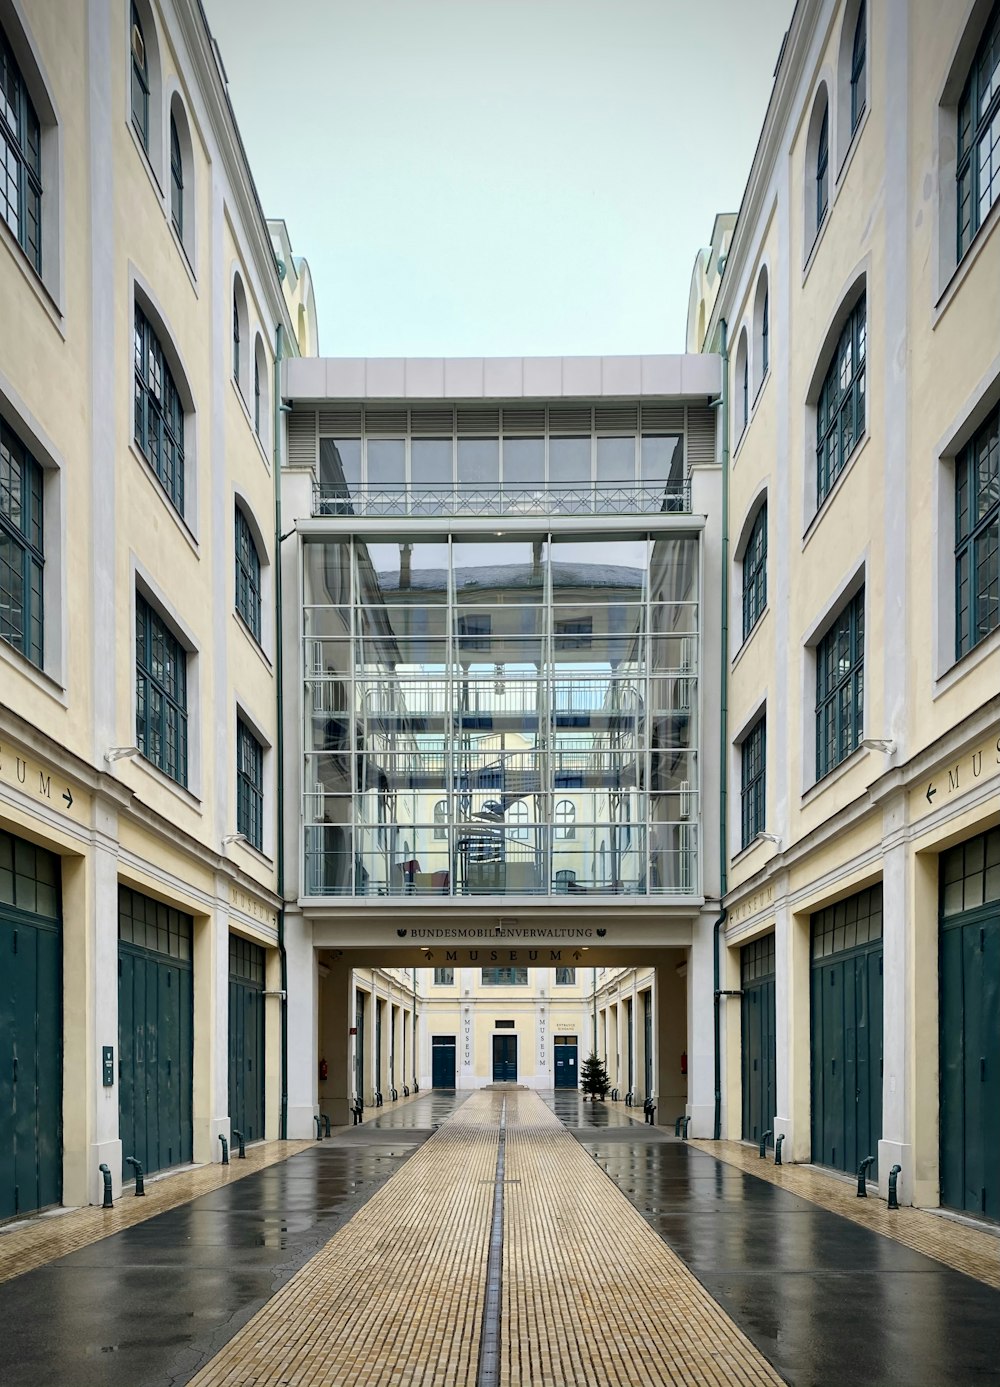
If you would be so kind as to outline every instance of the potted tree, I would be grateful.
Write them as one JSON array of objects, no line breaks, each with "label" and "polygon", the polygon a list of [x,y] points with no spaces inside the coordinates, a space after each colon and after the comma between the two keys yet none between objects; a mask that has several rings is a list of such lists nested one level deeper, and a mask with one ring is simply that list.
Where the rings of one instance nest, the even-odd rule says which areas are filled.
[{"label": "potted tree", "polygon": [[611,1087],[606,1067],[603,1061],[597,1056],[596,1052],[592,1052],[582,1064],[580,1079],[582,1092],[594,1101],[599,1097],[603,1100]]}]

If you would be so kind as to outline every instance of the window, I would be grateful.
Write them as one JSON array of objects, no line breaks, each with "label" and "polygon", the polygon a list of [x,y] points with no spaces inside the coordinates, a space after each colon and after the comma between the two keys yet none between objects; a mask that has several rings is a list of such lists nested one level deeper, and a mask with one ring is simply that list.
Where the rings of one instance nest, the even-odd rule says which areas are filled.
[{"label": "window", "polygon": [[254,427],[259,440],[264,444],[269,422],[268,411],[268,394],[267,390],[268,372],[267,360],[261,335],[258,333],[255,338],[254,357]]},{"label": "window", "polygon": [[136,7],[133,2],[131,9],[131,104],[132,122],[145,150],[149,152],[150,81],[145,36]]},{"label": "window", "polygon": [[862,0],[854,33],[851,67],[850,97],[851,103],[851,133],[856,130],[865,108],[866,98],[866,5]]},{"label": "window", "polygon": [[446,986],[454,985],[454,967],[438,967],[433,970],[433,980],[435,985]]},{"label": "window", "polygon": [[958,221],[958,259],[964,256],[981,224],[1000,195],[1000,3],[993,10],[974,58],[959,101],[958,116],[957,198]]},{"label": "window", "polygon": [[818,139],[816,165],[816,228],[819,229],[827,212],[829,195],[829,132],[828,107],[823,113]]},{"label": "window", "polygon": [[0,421],[0,637],[41,668],[44,660],[43,601],[44,546],[43,541],[43,475],[41,467],[6,424]]},{"label": "window", "polygon": [[260,435],[261,423],[261,394],[259,360],[255,356],[254,365],[254,428],[258,436]]},{"label": "window", "polygon": [[148,760],[181,785],[187,785],[187,652],[146,600],[136,593],[136,741],[140,751]]},{"label": "window", "polygon": [[184,234],[184,185],[183,164],[179,136],[175,117],[171,114],[170,123],[170,162],[171,184],[171,217],[178,236],[183,244]]},{"label": "window", "polygon": [[761,339],[761,382],[767,374],[769,366],[769,300],[767,288],[765,286],[762,310]]},{"label": "window", "polygon": [[41,126],[22,75],[4,36],[0,32],[0,214],[38,274],[42,268],[41,205]]},{"label": "window", "polygon": [[866,298],[862,296],[842,330],[831,364],[822,384],[817,407],[817,507],[822,504],[865,430]]},{"label": "window", "polygon": [[238,387],[241,383],[241,362],[240,358],[241,338],[240,312],[237,294],[234,290],[233,303],[233,377]]},{"label": "window", "polygon": [[861,742],[863,722],[864,658],[864,589],[863,587],[838,616],[830,630],[819,643],[816,650],[816,778],[822,778],[850,755]]},{"label": "window", "polygon": [[555,970],[555,985],[575,985],[576,981],[576,967],[557,967]]},{"label": "window", "polygon": [[522,800],[516,800],[509,808],[506,815],[506,820],[509,826],[509,835],[512,839],[521,840],[526,840],[529,835],[528,829],[529,813],[527,804]]},{"label": "window", "polygon": [[146,458],[175,508],[183,515],[184,509],[184,414],[180,397],[157,336],[138,304],[135,309],[134,352],[135,380],[135,442]]},{"label": "window", "polygon": [[263,748],[243,720],[237,719],[237,831],[244,834],[249,844],[259,851],[263,849]]},{"label": "window", "polygon": [[434,828],[434,839],[439,840],[447,840],[448,835],[447,824],[447,800],[440,800],[435,804],[433,812]]},{"label": "window", "polygon": [[261,563],[249,523],[241,508],[237,505],[235,513],[236,585],[236,610],[243,619],[257,643],[261,640],[262,619],[261,586]]},{"label": "window", "polygon": [[745,328],[740,333],[735,362],[736,369],[737,391],[735,403],[734,432],[738,441],[742,436],[749,418],[749,354],[747,332]]},{"label": "window", "polygon": [[1000,461],[1000,409],[998,405],[981,426],[956,460],[956,659],[963,656],[1000,625]]},{"label": "window", "polygon": [[766,768],[766,719],[762,716],[743,740],[741,748],[741,847],[746,849],[765,827]]},{"label": "window", "polygon": [[496,986],[511,985],[526,986],[528,982],[528,967],[494,967],[482,969],[482,985],[487,986]]},{"label": "window", "polygon": [[766,577],[767,537],[767,506],[766,501],[760,506],[752,527],[743,558],[743,640],[747,638],[765,608],[767,599]]},{"label": "window", "polygon": [[575,823],[576,815],[576,808],[571,801],[564,799],[557,802],[555,809],[555,840],[567,840],[574,839],[576,835]]}]

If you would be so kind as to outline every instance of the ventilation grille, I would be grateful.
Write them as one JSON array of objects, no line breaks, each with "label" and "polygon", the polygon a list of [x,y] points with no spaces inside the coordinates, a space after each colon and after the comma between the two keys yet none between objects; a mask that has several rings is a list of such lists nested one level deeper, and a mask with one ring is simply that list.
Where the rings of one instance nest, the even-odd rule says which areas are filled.
[{"label": "ventilation grille", "polygon": [[454,410],[450,407],[446,408],[411,410],[410,415],[412,437],[451,437],[454,430]]},{"label": "ventilation grille", "polygon": [[360,436],[362,431],[362,410],[360,406],[353,406],[319,410],[319,435],[324,436],[342,437],[349,436]]},{"label": "ventilation grille", "polygon": [[545,406],[522,407],[514,406],[503,408],[503,433],[508,436],[537,436],[545,433]]},{"label": "ventilation grille", "polygon": [[680,405],[645,405],[641,406],[641,432],[653,434],[682,434],[684,425],[684,407]]},{"label": "ventilation grille", "polygon": [[549,406],[549,426],[551,434],[590,433],[592,429],[592,409],[588,406],[559,406]]},{"label": "ventilation grille", "polygon": [[715,436],[715,412],[705,406],[687,406],[687,458],[688,472],[693,466],[713,464],[716,459]]},{"label": "ventilation grille", "polygon": [[370,437],[400,437],[406,434],[408,423],[408,410],[404,407],[388,408],[365,409],[364,414],[365,430]]},{"label": "ventilation grille", "polygon": [[315,469],[317,456],[317,439],[316,414],[314,410],[296,410],[288,416],[288,466]]},{"label": "ventilation grille", "polygon": [[638,426],[638,406],[614,405],[612,406],[596,406],[595,411],[595,428],[597,433],[635,433]]},{"label": "ventilation grille", "polygon": [[489,435],[494,437],[498,434],[500,425],[500,408],[483,407],[459,407],[457,411],[457,430],[459,435]]}]

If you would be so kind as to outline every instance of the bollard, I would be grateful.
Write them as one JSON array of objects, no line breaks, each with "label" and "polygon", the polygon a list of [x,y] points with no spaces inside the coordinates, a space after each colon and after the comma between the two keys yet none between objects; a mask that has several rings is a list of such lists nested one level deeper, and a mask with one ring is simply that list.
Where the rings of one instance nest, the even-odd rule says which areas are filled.
[{"label": "bollard", "polygon": [[232,1136],[238,1140],[238,1159],[246,1159],[245,1146],[245,1141],[243,1132],[238,1129],[232,1128]]},{"label": "bollard", "polygon": [[316,1141],[322,1141],[322,1128],[321,1117],[315,1114],[313,1119],[316,1126]]},{"label": "bollard", "polygon": [[868,1156],[862,1160],[858,1167],[857,1176],[857,1198],[867,1198],[866,1179],[867,1169],[875,1162],[875,1156]]},{"label": "bollard", "polygon": [[768,1129],[761,1134],[759,1146],[759,1157],[764,1159],[767,1139],[773,1135],[772,1129]]},{"label": "bollard", "polygon": [[645,1122],[650,1125],[654,1125],[655,1105],[651,1097],[645,1100],[643,1106],[645,1118]]},{"label": "bollard", "polygon": [[325,1129],[324,1134],[328,1139],[331,1135],[331,1122],[330,1117],[326,1114],[321,1113],[320,1117]]},{"label": "bollard", "polygon": [[375,1106],[379,1107],[383,1105],[383,1096],[380,1091],[376,1091],[374,1097],[375,1095]]},{"label": "bollard", "polygon": [[891,1210],[898,1210],[899,1206],[897,1196],[897,1179],[902,1169],[899,1164],[894,1164],[891,1168],[889,1176],[888,1189],[888,1202],[887,1207]]},{"label": "bollard", "polygon": [[110,1168],[106,1163],[100,1163],[99,1168],[103,1175],[104,1190],[103,1203],[102,1207],[106,1209],[113,1208],[112,1191],[112,1180]]},{"label": "bollard", "polygon": [[414,1096],[420,1092],[418,1083],[414,1079],[413,1090]]},{"label": "bollard", "polygon": [[391,1087],[390,1091],[391,1101],[394,1102],[398,1101],[398,1092],[395,1087]]},{"label": "bollard", "polygon": [[408,1085],[404,1084],[403,1091],[404,1097],[410,1097],[410,1090]]},{"label": "bollard", "polygon": [[681,1129],[681,1125],[684,1119],[684,1115],[682,1114],[675,1119],[674,1128],[674,1133],[675,1137],[680,1137]]},{"label": "bollard", "polygon": [[135,1172],[135,1184],[134,1195],[137,1197],[145,1195],[144,1184],[144,1175],[142,1163],[134,1157],[127,1157],[124,1162],[133,1167]]},{"label": "bollard", "polygon": [[683,1131],[682,1135],[685,1142],[688,1138],[688,1131],[692,1118],[686,1115],[683,1119]]},{"label": "bollard", "polygon": [[353,1125],[358,1125],[362,1122],[363,1108],[362,1102],[358,1098],[352,1106]]},{"label": "bollard", "polygon": [[633,1106],[633,1092],[634,1091],[630,1090],[626,1093],[624,1102],[626,1107],[630,1107]]},{"label": "bollard", "polygon": [[776,1139],[775,1148],[775,1154],[774,1165],[782,1165],[781,1147],[785,1138],[784,1134],[779,1134]]},{"label": "bollard", "polygon": [[220,1133],[219,1135],[219,1139],[222,1145],[222,1159],[221,1163],[224,1165],[230,1165],[228,1142],[225,1136]]}]

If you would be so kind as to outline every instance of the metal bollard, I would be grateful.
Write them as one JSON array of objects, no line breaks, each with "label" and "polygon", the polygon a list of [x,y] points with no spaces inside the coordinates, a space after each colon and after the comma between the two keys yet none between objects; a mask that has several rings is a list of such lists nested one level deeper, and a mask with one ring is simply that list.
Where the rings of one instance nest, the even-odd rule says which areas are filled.
[{"label": "metal bollard", "polygon": [[219,1139],[222,1145],[222,1159],[221,1163],[224,1165],[230,1165],[228,1142],[225,1136],[220,1133],[219,1135]]},{"label": "metal bollard", "polygon": [[682,1135],[685,1142],[688,1138],[688,1131],[692,1118],[686,1115],[683,1119],[683,1131]]},{"label": "metal bollard", "polygon": [[359,1125],[362,1121],[363,1109],[363,1105],[360,1100],[356,1100],[352,1107],[353,1125]]},{"label": "metal bollard", "polygon": [[858,1167],[857,1176],[857,1198],[867,1198],[866,1179],[867,1169],[875,1162],[875,1156],[868,1156],[862,1160]]},{"label": "metal bollard", "polygon": [[899,1164],[894,1164],[891,1168],[889,1176],[888,1187],[888,1209],[895,1210],[899,1209],[897,1194],[897,1179],[902,1169]]},{"label": "metal bollard", "polygon": [[410,1090],[408,1085],[404,1084],[403,1090],[404,1096],[408,1098],[410,1095]]},{"label": "metal bollard", "polygon": [[238,1129],[232,1128],[232,1136],[238,1140],[238,1159],[246,1159],[245,1146],[245,1141],[243,1132]]},{"label": "metal bollard", "polygon": [[781,1147],[785,1138],[784,1134],[779,1134],[776,1139],[774,1165],[782,1165]]},{"label": "metal bollard", "polygon": [[414,1079],[413,1090],[414,1096],[420,1092],[418,1083]]},{"label": "metal bollard", "polygon": [[324,1126],[324,1134],[328,1139],[331,1135],[331,1122],[330,1117],[326,1114],[321,1113],[320,1118]]},{"label": "metal bollard", "polygon": [[99,1168],[103,1175],[104,1191],[102,1207],[106,1209],[113,1208],[112,1191],[112,1180],[110,1168],[106,1163],[100,1163]]},{"label": "metal bollard", "polygon": [[393,1086],[390,1090],[391,1101],[394,1102],[398,1101],[398,1090]]},{"label": "metal bollard", "polygon": [[633,1106],[633,1093],[630,1089],[625,1096],[624,1102],[626,1107],[630,1107]]},{"label": "metal bollard", "polygon": [[321,1119],[319,1115],[314,1114],[313,1120],[316,1126],[316,1141],[322,1141],[322,1126]]},{"label": "metal bollard", "polygon": [[761,1134],[759,1146],[759,1157],[764,1159],[767,1139],[773,1135],[773,1131],[769,1129]]},{"label": "metal bollard", "polygon": [[683,1113],[675,1119],[674,1128],[674,1133],[675,1137],[680,1137],[681,1125],[684,1119]]},{"label": "metal bollard", "polygon": [[135,1184],[134,1195],[137,1197],[145,1195],[144,1184],[144,1173],[142,1163],[134,1157],[127,1157],[124,1162],[133,1167],[135,1172]]},{"label": "metal bollard", "polygon": [[379,1107],[383,1105],[383,1096],[380,1091],[376,1091],[374,1097],[375,1095],[375,1106]]}]

